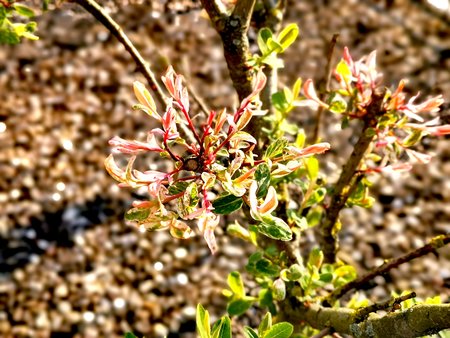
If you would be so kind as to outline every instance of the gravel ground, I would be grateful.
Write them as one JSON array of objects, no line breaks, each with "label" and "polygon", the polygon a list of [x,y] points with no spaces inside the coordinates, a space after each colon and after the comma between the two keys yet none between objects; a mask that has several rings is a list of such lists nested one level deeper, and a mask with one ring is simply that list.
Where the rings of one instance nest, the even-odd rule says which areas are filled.
[{"label": "gravel ground", "polygon": [[[231,270],[242,269],[248,250],[238,241],[218,235],[222,250],[212,257],[205,244],[198,238],[183,242],[171,239],[167,233],[143,234],[122,222],[122,215],[135,195],[128,191],[119,189],[103,169],[103,161],[110,151],[106,142],[114,135],[129,138],[141,137],[153,126],[145,116],[129,110],[134,101],[131,85],[135,79],[143,80],[129,57],[110,34],[79,8],[66,4],[38,18],[41,40],[0,49],[0,274],[0,336],[5,337],[119,337],[127,330],[149,337],[193,337],[195,308],[198,301],[206,305],[215,319],[224,312],[225,302],[220,292],[224,285],[224,278]],[[413,93],[420,89],[423,95],[442,93],[450,103],[450,25],[406,0],[397,0],[389,7],[385,2],[357,1],[330,2],[324,1],[290,1],[286,22],[297,22],[302,30],[301,39],[286,55],[286,68],[279,78],[283,84],[292,84],[296,76],[321,78],[324,67],[324,51],[333,32],[341,35],[336,51],[347,45],[357,57],[376,49],[387,83],[393,84],[403,77],[411,78],[407,88]],[[448,139],[426,139],[421,147],[436,155],[430,166],[418,166],[408,175],[377,178],[374,192],[379,198],[372,211],[353,209],[343,211],[342,249],[344,258],[353,260],[362,273],[387,259],[421,246],[434,235],[450,231],[450,143]],[[170,63],[187,76],[210,107],[232,106],[235,98],[230,86],[219,40],[195,2],[183,1],[105,3],[159,75]],[[414,289],[422,298],[439,294],[445,299],[450,295],[450,249],[444,247],[437,257],[430,255],[376,280],[377,286],[366,293],[374,300],[386,297],[391,290]],[[334,149],[326,158],[340,156],[342,162],[350,148],[351,130],[340,133],[336,119],[330,116],[323,133]],[[312,126],[314,115],[294,113],[294,118],[307,129]],[[340,163],[323,168],[329,172],[338,172]],[[252,315],[244,320],[251,323]]]}]

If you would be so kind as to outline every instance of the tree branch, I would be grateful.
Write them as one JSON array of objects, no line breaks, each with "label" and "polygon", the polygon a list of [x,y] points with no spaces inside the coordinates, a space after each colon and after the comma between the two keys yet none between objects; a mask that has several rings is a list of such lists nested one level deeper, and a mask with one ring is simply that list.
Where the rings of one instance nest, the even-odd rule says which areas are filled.
[{"label": "tree branch", "polygon": [[[325,73],[326,78],[323,82],[321,86],[321,92],[319,98],[323,101],[325,97],[330,91],[330,85],[332,73],[333,55],[335,46],[337,42],[339,35],[338,33],[333,34],[332,38],[329,44],[327,52],[327,61]],[[311,143],[315,143],[319,142],[322,117],[323,113],[325,109],[322,105],[318,109],[316,122]]]},{"label": "tree branch", "polygon": [[247,33],[251,16],[253,11],[256,0],[242,0],[238,1],[232,13],[228,14],[218,6],[215,1],[205,0],[201,0],[202,5],[208,14],[214,27],[219,34],[221,38],[224,50],[224,54],[228,67],[231,79],[241,101],[253,91],[253,84],[254,75],[251,68],[247,63],[250,54]]},{"label": "tree branch", "polygon": [[344,207],[350,194],[349,191],[351,184],[359,167],[360,163],[364,156],[374,137],[375,136],[367,132],[370,129],[375,127],[377,123],[377,117],[382,114],[381,108],[384,96],[384,92],[373,94],[371,103],[368,105],[366,113],[364,117],[364,125],[360,137],[354,147],[352,154],[344,166],[341,174],[334,188],[334,190],[324,222],[321,228],[321,246],[323,249],[325,261],[328,263],[334,263],[338,246],[337,237],[335,226],[338,220],[339,214]]},{"label": "tree branch", "polygon": [[366,319],[362,321],[358,318],[358,310],[353,310],[346,308],[329,308],[321,306],[317,304],[310,304],[306,305],[302,303],[295,297],[292,297],[283,302],[283,320],[287,320],[293,323],[307,322],[311,326],[320,330],[327,328],[342,334],[349,334],[357,338],[389,337],[392,338],[406,338],[419,337],[424,335],[436,333],[445,329],[450,328],[450,304],[442,304],[436,305],[422,304],[416,305],[403,311],[393,312],[387,314],[381,317],[373,313]]},{"label": "tree branch", "polygon": [[331,305],[338,299],[351,290],[355,289],[359,289],[379,275],[382,275],[395,268],[414,259],[435,251],[440,248],[450,243],[450,233],[445,235],[441,235],[434,238],[427,244],[415,250],[395,259],[386,262],[377,268],[363,276],[360,277],[351,282],[346,284],[332,292],[327,298],[325,304]]},{"label": "tree branch", "polygon": [[144,59],[121,28],[98,3],[93,0],[72,0],[81,6],[90,13],[110,31],[126,49],[133,59],[136,64],[140,69],[141,73],[143,74],[152,90],[155,92],[158,100],[164,108],[166,104],[166,96],[157,81],[155,76],[151,70],[149,64]]}]

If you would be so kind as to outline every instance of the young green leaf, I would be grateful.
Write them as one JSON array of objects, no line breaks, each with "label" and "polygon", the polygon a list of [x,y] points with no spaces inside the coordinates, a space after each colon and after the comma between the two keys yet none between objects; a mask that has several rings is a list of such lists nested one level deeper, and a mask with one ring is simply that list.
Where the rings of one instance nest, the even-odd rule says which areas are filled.
[{"label": "young green leaf", "polygon": [[265,55],[270,53],[270,50],[268,46],[267,45],[267,41],[273,37],[271,30],[267,28],[263,28],[259,31],[257,39],[257,43],[262,55]]},{"label": "young green leaf", "polygon": [[255,172],[255,179],[257,180],[258,184],[258,188],[256,196],[260,198],[267,195],[268,189],[270,185],[270,170],[267,164],[266,163],[262,163],[260,164],[259,164]]},{"label": "young green leaf", "polygon": [[283,29],[278,36],[278,41],[282,47],[283,49],[282,48],[283,51],[289,47],[296,39],[299,33],[299,29],[297,24],[290,24]]},{"label": "young green leaf", "polygon": [[323,252],[318,248],[316,247],[311,250],[308,261],[308,264],[315,266],[319,269],[321,266],[323,262],[324,256]]},{"label": "young green leaf", "polygon": [[326,188],[322,187],[317,189],[311,194],[311,195],[307,202],[304,204],[304,208],[306,208],[318,203],[319,203],[325,198],[326,192]]},{"label": "young green leaf", "polygon": [[274,277],[278,276],[280,272],[280,268],[269,260],[265,258],[260,259],[257,263],[256,261],[255,267],[257,274],[257,275],[261,275],[270,277]]},{"label": "young green leaf", "polygon": [[233,292],[234,293],[236,298],[243,298],[245,295],[245,291],[243,282],[239,272],[237,271],[233,271],[228,275],[228,279],[227,279],[229,287]]},{"label": "young green leaf", "polygon": [[300,93],[302,83],[302,79],[300,78],[298,78],[294,84],[292,92],[293,92],[293,98],[296,99],[297,99]]},{"label": "young green leaf", "polygon": [[319,171],[319,161],[314,157],[309,157],[306,162],[306,166],[308,177],[311,181],[315,181],[317,178]]},{"label": "young green leaf", "polygon": [[210,328],[209,315],[208,311],[206,311],[202,305],[198,304],[197,306],[196,321],[197,330],[200,336],[200,338],[211,338]]},{"label": "young green leaf", "polygon": [[292,232],[289,226],[281,219],[276,217],[270,216],[264,216],[261,222],[257,226],[260,233],[270,238],[283,241],[290,241],[292,238]]},{"label": "young green leaf", "polygon": [[245,337],[246,338],[258,338],[258,334],[255,330],[248,326],[244,326],[243,332]]},{"label": "young green leaf", "polygon": [[307,219],[299,214],[296,210],[292,209],[288,209],[286,212],[290,223],[293,222],[300,230],[304,230],[308,228],[308,226]]},{"label": "young green leaf", "polygon": [[139,338],[131,332],[127,332],[127,334],[126,332],[124,338]]},{"label": "young green leaf", "polygon": [[292,335],[294,328],[292,324],[286,322],[282,322],[274,325],[265,333],[263,337],[266,338],[288,338]]},{"label": "young green leaf", "polygon": [[287,99],[284,93],[285,92],[276,92],[271,96],[272,103],[276,110],[280,112],[284,112],[288,111],[289,107],[290,107],[290,103]]},{"label": "young green leaf", "polygon": [[243,201],[241,197],[238,197],[231,194],[226,194],[220,196],[213,201],[212,204],[214,208],[214,213],[219,214],[229,214],[241,208],[243,204]]},{"label": "young green leaf", "polygon": [[231,322],[229,317],[227,316],[223,316],[214,326],[212,330],[212,338],[231,338]]},{"label": "young green leaf", "polygon": [[252,305],[254,301],[253,297],[250,299],[247,297],[243,299],[237,299],[230,302],[227,307],[227,311],[230,316],[234,316],[232,315],[238,316],[246,312]]},{"label": "young green leaf", "polygon": [[265,332],[269,330],[272,326],[272,316],[270,312],[267,312],[260,324],[258,328],[258,333],[259,331],[260,336],[263,336]]},{"label": "young green leaf", "polygon": [[17,13],[22,16],[27,17],[34,17],[35,15],[34,11],[30,8],[29,7],[22,4],[15,3],[13,6]]},{"label": "young green leaf", "polygon": [[283,151],[288,144],[289,143],[287,139],[281,138],[270,144],[266,150],[263,157],[265,159],[271,159],[276,157],[282,154]]}]

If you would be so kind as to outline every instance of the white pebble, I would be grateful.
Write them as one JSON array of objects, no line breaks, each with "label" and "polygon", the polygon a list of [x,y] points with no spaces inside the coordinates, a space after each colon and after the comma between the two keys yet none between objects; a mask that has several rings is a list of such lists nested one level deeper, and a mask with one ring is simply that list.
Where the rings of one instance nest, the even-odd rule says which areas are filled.
[{"label": "white pebble", "polygon": [[188,251],[184,248],[180,247],[176,249],[175,248],[174,255],[176,258],[180,258],[181,259],[186,257],[188,253]]},{"label": "white pebble", "polygon": [[164,267],[163,263],[161,262],[158,262],[154,263],[154,269],[157,271],[162,271]]},{"label": "white pebble", "polygon": [[181,285],[187,285],[189,281],[188,276],[184,273],[180,273],[176,275],[177,282]]},{"label": "white pebble", "polygon": [[126,303],[124,299],[122,298],[115,298],[113,302],[113,306],[118,309],[121,309],[125,307]]},{"label": "white pebble", "polygon": [[83,320],[88,323],[92,323],[93,322],[95,318],[95,314],[94,313],[90,311],[87,311],[83,313]]}]

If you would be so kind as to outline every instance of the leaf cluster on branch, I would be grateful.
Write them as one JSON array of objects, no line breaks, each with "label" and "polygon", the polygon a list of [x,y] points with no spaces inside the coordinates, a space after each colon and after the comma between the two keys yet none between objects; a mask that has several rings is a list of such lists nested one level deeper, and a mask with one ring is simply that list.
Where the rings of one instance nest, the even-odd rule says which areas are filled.
[{"label": "leaf cluster on branch", "polygon": [[[222,292],[228,300],[227,314],[211,326],[208,312],[200,304],[197,309],[197,329],[201,338],[231,337],[231,316],[240,316],[255,305],[268,311],[257,328],[243,327],[243,336],[271,338],[322,336],[333,332],[361,337],[413,337],[435,333],[450,327],[450,304],[441,304],[438,296],[421,302],[413,292],[394,296],[388,300],[373,304],[354,295],[346,305],[339,298],[351,291],[359,289],[374,278],[414,259],[435,251],[449,243],[450,235],[437,236],[426,245],[358,277],[354,267],[337,259],[339,231],[346,226],[338,219],[343,208],[357,206],[370,208],[374,201],[370,194],[371,176],[411,170],[414,163],[427,164],[432,156],[413,149],[425,136],[450,135],[450,125],[441,125],[439,119],[425,119],[423,116],[437,114],[443,102],[441,95],[416,103],[418,95],[408,98],[403,80],[394,89],[385,87],[376,65],[376,51],[355,61],[346,47],[340,61],[332,68],[332,55],[337,36],[333,37],[328,56],[329,75],[324,91],[317,93],[312,79],[298,79],[292,86],[277,90],[276,72],[284,66],[280,55],[294,43],[299,34],[298,25],[291,24],[278,31],[286,4],[283,0],[200,1],[223,42],[224,56],[241,104],[230,110],[208,111],[203,122],[194,124],[189,94],[182,77],[171,66],[161,78],[168,95],[163,91],[156,76],[118,24],[93,0],[73,0],[97,18],[124,46],[141,70],[163,109],[159,109],[150,92],[143,83],[135,82],[133,87],[137,102],[134,108],[159,122],[159,127],[149,131],[146,140],[125,140],[115,135],[109,142],[115,152],[129,156],[127,167],[121,168],[111,154],[105,161],[106,169],[122,188],[147,188],[149,199],[136,201],[125,216],[127,222],[148,230],[168,229],[174,238],[188,239],[197,233],[191,226],[195,224],[213,254],[219,249],[215,237],[216,228],[223,225],[220,216],[235,213],[239,216],[235,222],[227,225],[227,233],[256,248],[245,268],[259,286],[258,296],[248,296],[241,274],[237,271],[229,272],[228,289]],[[328,112],[340,116],[343,129],[353,121],[360,126],[358,139],[336,182],[328,182],[316,157],[334,147],[326,142],[318,142],[322,114]],[[18,26],[9,21],[12,12],[27,16],[31,13],[19,4],[2,1],[0,9],[0,37],[11,36],[34,38],[31,31],[17,32]],[[291,110],[313,109],[319,112],[312,144],[308,144],[305,130],[289,121]],[[135,158],[150,152],[166,162],[163,170],[136,169]],[[298,244],[302,234],[314,227],[319,228],[318,246],[308,252],[301,251]],[[257,38],[259,53],[251,55],[248,34],[254,11],[259,30]],[[335,80],[333,89],[329,89],[332,76]]]}]

